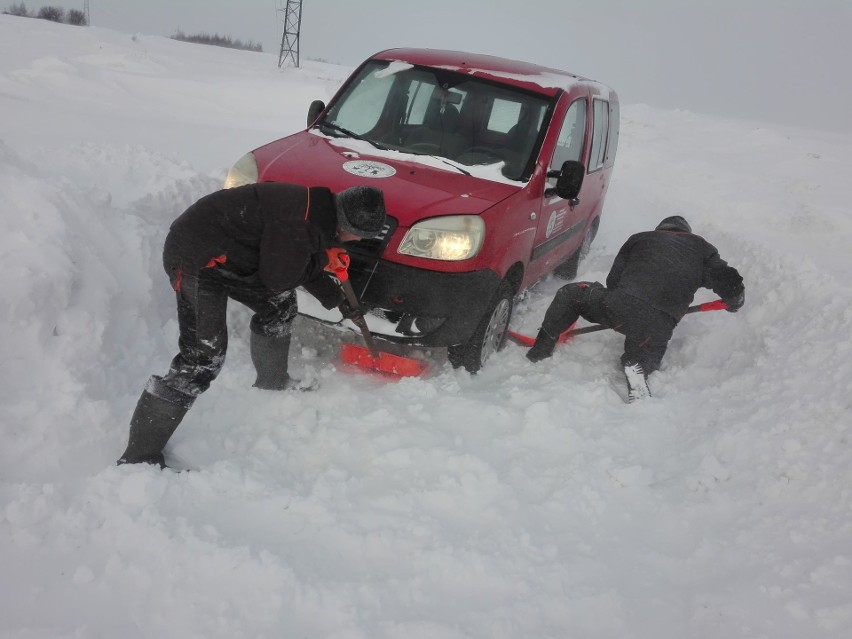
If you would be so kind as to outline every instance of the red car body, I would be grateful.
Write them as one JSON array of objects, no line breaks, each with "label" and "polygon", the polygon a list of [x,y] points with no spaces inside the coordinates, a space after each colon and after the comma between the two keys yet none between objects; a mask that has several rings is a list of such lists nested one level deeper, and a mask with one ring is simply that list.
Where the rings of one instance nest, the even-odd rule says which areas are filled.
[{"label": "red car body", "polygon": [[[327,186],[335,192],[361,183],[376,186],[384,190],[389,222],[383,237],[353,245],[351,280],[366,309],[372,330],[378,337],[401,343],[449,347],[451,362],[475,371],[504,341],[515,295],[554,269],[569,277],[594,236],[602,211],[617,148],[619,103],[616,93],[603,84],[562,71],[496,57],[426,49],[396,49],[378,53],[359,66],[328,104],[313,104],[307,129],[252,150],[257,180]],[[564,161],[565,175],[574,164],[571,181],[580,191],[565,195],[560,176]],[[328,320],[311,305],[300,300],[301,312]],[[456,244],[463,245],[453,259],[435,257]],[[455,223],[461,230],[443,231],[441,218]]]}]

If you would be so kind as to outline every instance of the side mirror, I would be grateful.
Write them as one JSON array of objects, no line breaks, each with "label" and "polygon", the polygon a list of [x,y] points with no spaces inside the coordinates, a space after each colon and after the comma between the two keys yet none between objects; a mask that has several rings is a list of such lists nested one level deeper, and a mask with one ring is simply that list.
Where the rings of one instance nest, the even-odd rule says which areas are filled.
[{"label": "side mirror", "polygon": [[546,196],[556,195],[563,199],[569,200],[576,203],[581,189],[586,170],[584,165],[578,161],[568,160],[563,163],[561,170],[548,172],[547,177],[558,179],[554,189],[548,189],[544,192]]},{"label": "side mirror", "polygon": [[324,111],[326,107],[325,103],[321,100],[314,100],[310,105],[308,110],[307,119],[307,126],[310,127],[315,123],[320,114]]}]

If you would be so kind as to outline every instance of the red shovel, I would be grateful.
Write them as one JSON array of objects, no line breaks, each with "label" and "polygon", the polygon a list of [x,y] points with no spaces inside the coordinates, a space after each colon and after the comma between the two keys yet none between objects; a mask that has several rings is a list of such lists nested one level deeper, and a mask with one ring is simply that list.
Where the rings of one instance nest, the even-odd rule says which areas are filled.
[{"label": "red shovel", "polygon": [[426,370],[425,364],[419,360],[380,351],[367,325],[364,317],[360,312],[360,305],[348,277],[348,269],[350,262],[350,257],[345,249],[327,249],[329,264],[324,268],[334,274],[339,281],[342,289],[351,308],[359,312],[357,316],[351,320],[360,330],[366,344],[366,348],[352,343],[343,344],[341,348],[341,357],[344,362],[385,373],[402,377],[413,376],[418,376]]},{"label": "red shovel", "polygon": [[[612,327],[601,325],[594,325],[575,329],[570,328],[559,335],[557,343],[563,343],[568,341],[572,338],[577,335],[595,332],[609,329]],[[720,299],[692,306],[687,309],[686,314],[693,313],[728,309],[726,303]],[[531,347],[535,342],[535,338],[518,333],[513,331],[509,331],[509,337],[521,345]]]}]

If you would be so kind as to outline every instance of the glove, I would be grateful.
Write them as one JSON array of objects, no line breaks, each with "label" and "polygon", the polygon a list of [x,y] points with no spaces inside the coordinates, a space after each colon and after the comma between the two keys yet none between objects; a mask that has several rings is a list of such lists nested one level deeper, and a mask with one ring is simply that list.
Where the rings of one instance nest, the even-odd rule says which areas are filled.
[{"label": "glove", "polygon": [[738,295],[734,297],[729,299],[723,300],[727,306],[726,310],[733,313],[737,312],[744,304],[744,291],[741,291]]},{"label": "glove", "polygon": [[324,269],[342,281],[348,278],[348,269],[350,262],[350,258],[345,249],[337,247],[325,249],[328,260],[328,262]]},{"label": "glove", "polygon": [[356,322],[363,317],[363,313],[358,309],[353,308],[345,298],[338,306],[338,310],[339,310],[344,319],[348,319],[354,322]]}]

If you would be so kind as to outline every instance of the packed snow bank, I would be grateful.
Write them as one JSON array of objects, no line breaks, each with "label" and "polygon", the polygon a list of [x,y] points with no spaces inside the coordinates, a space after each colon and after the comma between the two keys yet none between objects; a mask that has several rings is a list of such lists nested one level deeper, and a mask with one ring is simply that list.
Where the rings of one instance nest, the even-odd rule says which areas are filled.
[{"label": "packed snow bank", "polygon": [[[229,165],[251,147],[302,127],[310,98],[327,98],[348,71],[325,64],[278,72],[274,57],[0,16],[0,192],[5,231],[0,237],[0,342],[0,399],[2,427],[0,634],[12,637],[150,637],[519,638],[845,637],[852,633],[852,490],[850,328],[850,141],[638,106],[625,107],[621,146],[601,232],[579,276],[601,281],[624,238],[673,214],[684,214],[745,276],[748,300],[742,312],[689,315],[677,329],[663,369],[652,377],[653,400],[626,406],[610,384],[620,350],[617,335],[597,332],[560,347],[550,361],[534,366],[511,344],[476,377],[451,368],[437,349],[426,377],[395,382],[351,371],[336,359],[340,335],[300,321],[294,339],[293,368],[323,383],[314,394],[275,394],[254,389],[247,342],[249,312],[235,304],[230,310],[231,344],[225,370],[173,437],[169,455],[198,470],[182,474],[112,464],[125,446],[129,416],[148,374],[165,372],[178,338],[172,298],[159,258],[168,223],[199,196],[218,188]],[[548,278],[519,301],[514,325],[532,333],[561,282]]]}]

